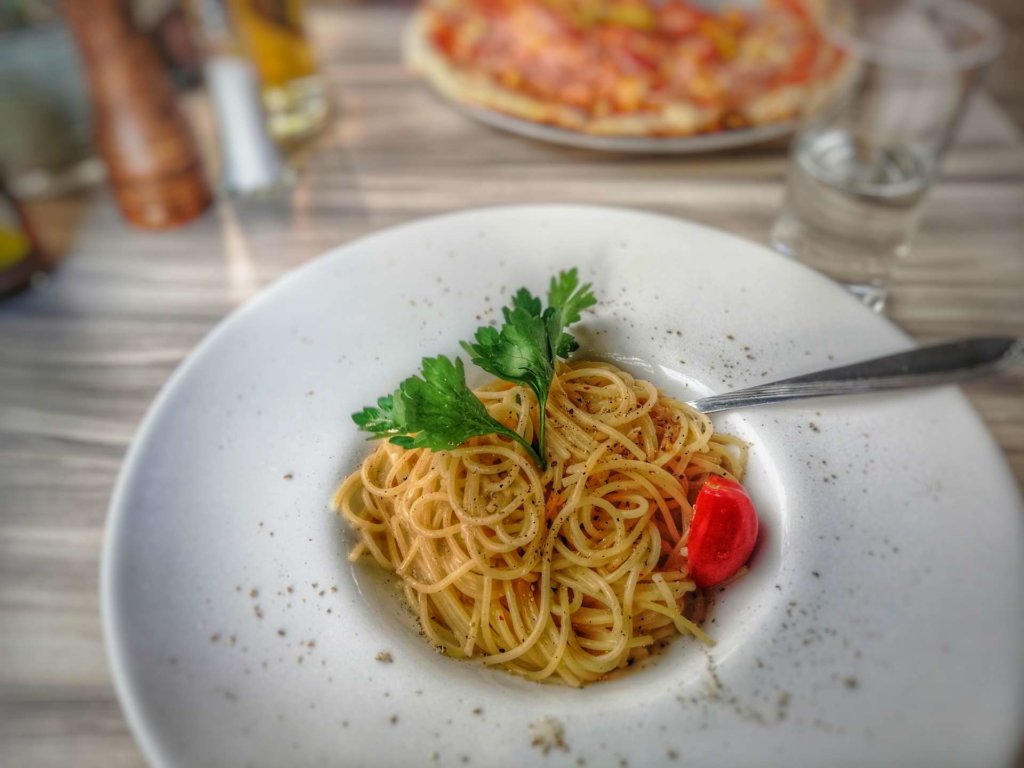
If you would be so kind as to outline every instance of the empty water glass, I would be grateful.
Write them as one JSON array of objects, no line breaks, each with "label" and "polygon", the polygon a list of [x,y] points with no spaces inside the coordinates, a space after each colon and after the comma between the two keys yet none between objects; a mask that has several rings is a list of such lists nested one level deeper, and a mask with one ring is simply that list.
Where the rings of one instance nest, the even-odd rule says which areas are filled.
[{"label": "empty water glass", "polygon": [[986,12],[961,0],[852,0],[830,3],[823,24],[829,55],[823,55],[814,107],[793,142],[784,206],[772,232],[772,246],[843,283],[876,312],[884,308],[889,279],[895,263],[908,252],[925,194],[936,177],[939,163],[987,66],[1001,48],[1002,36],[998,23]]}]

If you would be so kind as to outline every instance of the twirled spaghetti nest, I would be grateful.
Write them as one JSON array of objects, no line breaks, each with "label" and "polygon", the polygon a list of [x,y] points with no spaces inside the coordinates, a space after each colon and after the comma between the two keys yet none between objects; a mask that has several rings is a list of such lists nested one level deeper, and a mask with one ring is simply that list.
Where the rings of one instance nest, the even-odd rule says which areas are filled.
[{"label": "twirled spaghetti nest", "polygon": [[[746,460],[746,446],[735,437],[715,433],[709,418],[608,363],[576,362],[560,365],[547,405],[549,467],[541,473],[512,441],[495,436],[474,438],[453,451],[408,450],[383,442],[338,488],[332,504],[359,534],[350,558],[367,555],[400,577],[405,596],[431,644],[451,656],[476,658],[534,680],[557,679],[575,687],[595,680],[648,655],[652,647],[679,632],[707,639],[696,622],[702,609],[700,594],[686,572],[686,542],[694,498],[710,473],[739,479]],[[499,380],[475,391],[492,415],[530,440],[537,425],[536,401],[522,388]]]}]

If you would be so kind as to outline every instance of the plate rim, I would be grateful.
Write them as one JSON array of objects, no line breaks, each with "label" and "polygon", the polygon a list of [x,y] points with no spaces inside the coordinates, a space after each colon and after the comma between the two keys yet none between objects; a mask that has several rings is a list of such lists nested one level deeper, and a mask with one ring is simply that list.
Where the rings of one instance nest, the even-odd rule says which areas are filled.
[{"label": "plate rim", "polygon": [[[390,226],[378,228],[329,248],[262,287],[243,303],[218,320],[193,347],[161,386],[141,419],[122,460],[105,515],[99,570],[99,608],[105,655],[116,696],[133,738],[148,763],[156,766],[173,765],[175,761],[161,750],[152,725],[143,715],[140,701],[134,694],[125,657],[123,623],[117,618],[114,572],[121,553],[118,540],[129,511],[126,501],[132,477],[136,473],[142,452],[151,438],[158,418],[187,375],[204,357],[204,352],[245,317],[259,310],[266,301],[307,272],[343,253],[392,236],[397,232],[447,220],[468,219],[500,213],[538,216],[547,213],[624,214],[691,227],[705,231],[717,238],[738,241],[746,247],[753,247],[818,278],[823,290],[831,291],[839,300],[852,302],[862,310],[864,319],[874,318],[905,343],[917,347],[917,342],[887,316],[876,314],[836,283],[810,267],[775,252],[765,245],[728,231],[688,219],[631,207],[593,204],[545,204],[541,203],[472,207],[412,218]],[[983,437],[994,449],[1000,460],[993,469],[1004,476],[1008,490],[1014,493],[1018,508],[1024,508],[1024,494],[1016,481],[1005,453],[977,410],[959,387],[947,386],[951,396],[958,400]]]},{"label": "plate rim", "polygon": [[427,86],[445,105],[453,107],[460,113],[488,127],[521,137],[558,146],[602,152],[632,155],[693,155],[761,145],[791,135],[801,122],[795,118],[751,127],[722,131],[697,133],[685,136],[619,136],[584,133],[544,123],[534,122],[484,106],[457,102],[444,96],[432,86]]}]

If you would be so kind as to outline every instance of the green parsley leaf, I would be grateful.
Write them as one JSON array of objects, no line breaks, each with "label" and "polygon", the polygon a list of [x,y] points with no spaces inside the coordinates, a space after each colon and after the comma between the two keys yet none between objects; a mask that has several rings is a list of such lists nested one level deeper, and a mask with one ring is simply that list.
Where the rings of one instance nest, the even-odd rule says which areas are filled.
[{"label": "green parsley leaf", "polygon": [[378,437],[388,437],[392,443],[405,448],[426,448],[433,451],[452,450],[473,437],[491,434],[503,435],[521,444],[535,462],[540,463],[538,454],[518,433],[506,427],[489,415],[484,405],[466,384],[463,363],[457,357],[454,362],[443,356],[424,358],[422,362],[422,377],[413,376],[406,379],[394,394],[379,399],[377,408],[367,407],[351,416],[358,427]]},{"label": "green parsley leaf", "polygon": [[[490,327],[480,327],[475,334],[475,343],[463,342],[462,346],[472,357],[472,361],[486,371],[505,380],[524,385],[533,391],[539,406],[538,454],[545,458],[546,401],[555,373],[555,362],[558,357],[566,357],[578,348],[578,341],[564,330],[580,319],[582,310],[596,303],[589,283],[580,287],[576,269],[561,273],[551,281],[548,294],[548,307],[542,311],[541,301],[523,287],[513,296],[512,305],[502,309],[504,323],[500,330]],[[543,469],[547,462],[542,460],[538,465]]]},{"label": "green parsley leaf", "polygon": [[351,416],[360,429],[371,433],[377,437],[384,437],[399,434],[403,431],[395,420],[394,409],[394,396],[389,395],[379,398],[377,408],[367,407]]},{"label": "green parsley leaf", "polygon": [[565,328],[580,320],[582,311],[596,304],[596,299],[591,290],[591,284],[579,285],[576,268],[563,272],[551,280],[548,293],[549,308],[545,314],[550,343],[558,357],[566,358],[578,349],[579,345],[575,338],[564,332]]}]

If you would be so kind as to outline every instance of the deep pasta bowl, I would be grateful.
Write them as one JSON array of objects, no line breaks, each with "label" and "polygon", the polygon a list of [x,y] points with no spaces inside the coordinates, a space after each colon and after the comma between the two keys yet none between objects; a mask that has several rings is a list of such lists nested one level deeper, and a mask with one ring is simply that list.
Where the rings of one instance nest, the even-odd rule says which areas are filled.
[{"label": "deep pasta bowl", "polygon": [[345,560],[355,537],[327,507],[334,487],[371,449],[349,417],[415,371],[423,355],[460,353],[458,342],[488,321],[521,284],[541,292],[553,271],[577,266],[600,300],[575,328],[583,357],[602,357],[686,399],[909,348],[907,337],[824,278],[757,245],[687,222],[636,212],[591,207],[535,206],[472,211],[408,224],[341,247],[277,283],[214,330],[166,384],[132,443],[111,505],[102,573],[103,624],[117,689],[136,738],[153,765],[674,765],[1004,765],[1013,759],[1024,719],[1024,521],[1020,495],[996,445],[956,388],[856,396],[715,415],[715,426],[752,444],[746,484],[761,515],[761,534],[748,574],[719,592],[705,627],[715,645],[680,636],[649,663],[580,689],[530,683],[497,670],[435,654],[379,568]]}]

